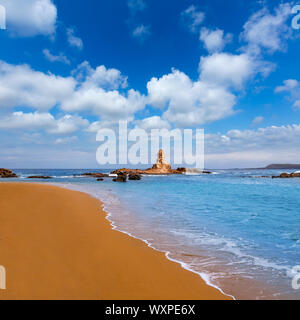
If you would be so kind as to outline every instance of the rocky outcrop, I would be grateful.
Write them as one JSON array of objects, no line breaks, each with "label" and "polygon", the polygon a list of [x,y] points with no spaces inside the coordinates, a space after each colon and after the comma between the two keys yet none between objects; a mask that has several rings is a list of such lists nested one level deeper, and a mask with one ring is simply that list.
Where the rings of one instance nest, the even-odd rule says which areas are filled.
[{"label": "rocky outcrop", "polygon": [[103,181],[105,180],[102,178],[99,178],[96,180],[100,182]]},{"label": "rocky outcrop", "polygon": [[100,173],[85,173],[80,176],[83,176],[96,178],[100,178],[109,177],[109,176],[108,174]]},{"label": "rocky outcrop", "polygon": [[142,179],[142,178],[141,174],[135,173],[131,173],[128,175],[128,179],[131,180],[137,180],[137,181]]},{"label": "rocky outcrop", "polygon": [[157,162],[153,165],[152,169],[155,170],[159,170],[161,172],[170,172],[172,170],[171,165],[167,163],[165,159],[165,155],[162,149],[160,149],[158,153],[158,157]]},{"label": "rocky outcrop", "polygon": [[48,179],[52,179],[52,177],[50,176],[30,176],[26,178],[29,179],[42,179],[47,180]]},{"label": "rocky outcrop", "polygon": [[18,176],[12,171],[7,169],[1,168],[0,171],[0,178],[17,178]]},{"label": "rocky outcrop", "polygon": [[123,172],[119,172],[121,173],[118,173],[117,177],[112,180],[115,182],[126,182],[127,180],[127,173]]},{"label": "rocky outcrop", "polygon": [[296,171],[298,172],[290,173],[282,173],[278,176],[274,176],[271,178],[275,179],[280,178],[284,179],[289,178],[300,178],[300,171]]},{"label": "rocky outcrop", "polygon": [[167,175],[178,174],[182,174],[186,173],[186,168],[181,168],[175,169],[175,170],[171,168],[171,165],[166,162],[165,157],[163,150],[158,151],[158,158],[157,162],[152,166],[154,167],[145,170],[133,169],[128,169],[124,168],[115,170],[111,172],[111,174],[115,174],[124,173],[129,174],[148,175]]}]

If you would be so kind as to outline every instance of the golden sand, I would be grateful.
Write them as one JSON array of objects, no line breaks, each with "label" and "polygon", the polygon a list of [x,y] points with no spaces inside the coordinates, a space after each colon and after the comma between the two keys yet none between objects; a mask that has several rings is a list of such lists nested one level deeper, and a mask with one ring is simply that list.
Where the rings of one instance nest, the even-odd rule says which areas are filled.
[{"label": "golden sand", "polygon": [[217,290],[209,286],[197,275],[183,269],[179,264],[169,261],[164,254],[151,249],[144,243],[117,231],[113,231],[102,208],[101,202],[83,193],[67,190],[57,187],[46,185],[26,183],[0,183],[0,264],[6,268],[6,290],[0,290],[0,299],[106,299],[228,299]]}]

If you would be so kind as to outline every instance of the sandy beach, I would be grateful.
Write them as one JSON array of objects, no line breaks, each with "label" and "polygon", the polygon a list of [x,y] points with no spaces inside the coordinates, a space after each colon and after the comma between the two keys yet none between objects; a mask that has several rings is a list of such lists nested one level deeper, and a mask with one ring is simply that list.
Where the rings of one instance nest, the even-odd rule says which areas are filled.
[{"label": "sandy beach", "polygon": [[24,183],[0,183],[0,264],[6,268],[7,276],[7,290],[0,290],[0,300],[7,299],[106,299],[229,299],[217,290],[209,286],[197,275],[183,269],[179,264],[169,261],[164,254],[151,249],[144,243],[118,231],[113,231],[100,202],[86,194],[47,185]]}]

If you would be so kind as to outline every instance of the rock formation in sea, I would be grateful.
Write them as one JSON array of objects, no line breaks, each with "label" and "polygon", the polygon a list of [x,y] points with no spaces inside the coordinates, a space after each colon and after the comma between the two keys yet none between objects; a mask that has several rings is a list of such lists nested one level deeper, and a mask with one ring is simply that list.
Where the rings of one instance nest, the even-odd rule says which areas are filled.
[{"label": "rock formation in sea", "polygon": [[29,179],[42,179],[47,180],[48,179],[52,179],[52,177],[50,176],[30,176],[26,178]]},{"label": "rock formation in sea", "polygon": [[0,178],[16,178],[18,177],[15,173],[10,170],[2,168],[0,168]]},{"label": "rock formation in sea", "polygon": [[124,168],[115,170],[111,172],[111,174],[115,174],[124,173],[129,174],[150,175],[165,175],[178,174],[182,174],[186,173],[186,169],[184,168],[172,169],[171,165],[166,162],[164,151],[159,149],[157,162],[152,166],[154,167],[145,170],[135,169],[130,169]]},{"label": "rock formation in sea", "polygon": [[158,157],[157,162],[153,165],[152,169],[155,170],[159,170],[161,172],[170,172],[172,170],[171,165],[166,162],[165,157],[164,151],[161,148],[158,153]]},{"label": "rock formation in sea", "polygon": [[289,173],[282,173],[278,176],[274,176],[272,177],[273,179],[280,178],[284,178],[282,179],[289,178],[300,178],[300,171],[295,171],[297,172]]},{"label": "rock formation in sea", "polygon": [[133,172],[129,173],[128,178],[130,180],[141,180],[142,178],[141,174],[135,173],[131,173]]},{"label": "rock formation in sea", "polygon": [[119,172],[116,178],[113,179],[114,182],[126,182],[127,180],[127,173],[123,172]]}]

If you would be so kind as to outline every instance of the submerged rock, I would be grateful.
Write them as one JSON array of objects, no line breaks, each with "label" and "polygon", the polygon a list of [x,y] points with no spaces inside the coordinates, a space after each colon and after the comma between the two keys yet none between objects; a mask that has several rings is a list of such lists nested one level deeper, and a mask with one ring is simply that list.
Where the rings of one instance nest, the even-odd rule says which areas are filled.
[{"label": "submerged rock", "polygon": [[274,176],[272,177],[273,179],[284,178],[282,179],[287,178],[300,178],[300,173],[298,170],[297,172],[291,173],[282,173],[278,176]]},{"label": "submerged rock", "polygon": [[119,172],[121,173],[118,173],[117,177],[112,180],[115,182],[126,182],[127,180],[127,173],[123,172]]},{"label": "submerged rock", "polygon": [[98,178],[97,181],[100,181],[98,182],[103,181],[105,180],[102,178]]},{"label": "submerged rock", "polygon": [[26,178],[29,179],[46,179],[44,180],[48,179],[52,179],[52,177],[48,176],[30,176]]},{"label": "submerged rock", "polygon": [[7,169],[1,168],[0,169],[0,178],[17,178],[18,176],[12,171]]},{"label": "submerged rock", "polygon": [[135,173],[130,173],[128,177],[129,180],[141,180],[142,178],[141,174]]},{"label": "submerged rock", "polygon": [[109,177],[109,176],[108,174],[100,173],[85,173],[80,176],[84,176],[96,178],[100,178]]}]

